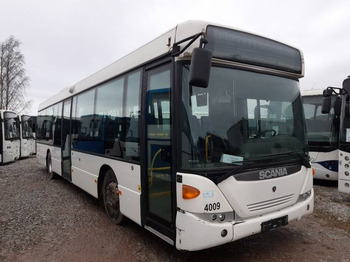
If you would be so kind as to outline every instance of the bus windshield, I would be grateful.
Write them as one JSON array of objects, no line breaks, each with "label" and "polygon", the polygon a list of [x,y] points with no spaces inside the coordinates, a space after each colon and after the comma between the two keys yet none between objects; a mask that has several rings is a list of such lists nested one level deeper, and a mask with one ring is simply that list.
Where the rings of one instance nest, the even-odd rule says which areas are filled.
[{"label": "bus windshield", "polygon": [[345,144],[350,142],[350,96],[346,95],[343,95],[342,98],[342,107],[341,114],[340,133],[340,147],[343,147]]},{"label": "bus windshield", "polygon": [[307,155],[306,131],[298,81],[275,76],[223,67],[212,67],[210,79],[208,88],[201,88],[188,85],[189,69],[188,65],[183,65],[182,76],[182,102],[180,110],[181,118],[181,165],[183,169],[200,168],[208,168],[223,167],[233,165],[241,165],[248,161],[272,159],[276,164],[281,158],[285,161],[299,158]]},{"label": "bus windshield", "polygon": [[29,120],[31,116],[23,115],[21,119],[22,131],[22,138],[33,138],[33,125],[31,121]]},{"label": "bus windshield", "polygon": [[19,139],[19,127],[18,125],[19,121],[15,114],[11,112],[6,112],[4,113],[5,127],[5,138],[6,140],[10,140]]},{"label": "bus windshield", "polygon": [[[328,146],[333,145],[337,145],[338,140],[339,124],[339,118],[334,117],[334,112],[333,107],[329,114],[323,114],[322,109],[323,95],[317,95],[313,96],[303,96],[303,102],[305,117],[307,129],[307,136],[309,145],[313,146],[322,145]],[[336,97],[332,97],[332,103],[333,105]]]}]

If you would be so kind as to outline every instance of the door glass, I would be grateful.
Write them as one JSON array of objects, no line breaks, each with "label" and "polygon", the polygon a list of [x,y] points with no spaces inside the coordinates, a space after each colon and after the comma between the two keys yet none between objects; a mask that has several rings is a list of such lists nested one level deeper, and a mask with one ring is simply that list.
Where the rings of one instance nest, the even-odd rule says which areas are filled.
[{"label": "door glass", "polygon": [[70,157],[71,151],[71,147],[70,126],[70,119],[71,105],[71,101],[70,99],[64,102],[63,117],[62,122],[63,120],[62,129],[62,165],[63,177],[69,180],[71,180],[71,155]]},{"label": "door glass", "polygon": [[147,121],[147,165],[149,200],[148,205],[150,214],[154,215],[168,222],[172,222],[171,211],[171,167],[170,154],[171,150],[170,145],[171,143],[170,128],[171,123],[170,118],[170,71],[169,66],[164,66],[148,71],[147,111],[146,121]]}]

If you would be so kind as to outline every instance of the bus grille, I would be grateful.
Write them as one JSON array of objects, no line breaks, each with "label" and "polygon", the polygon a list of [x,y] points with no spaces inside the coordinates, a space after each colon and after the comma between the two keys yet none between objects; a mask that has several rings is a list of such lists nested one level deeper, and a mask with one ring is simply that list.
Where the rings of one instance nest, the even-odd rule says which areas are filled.
[{"label": "bus grille", "polygon": [[276,207],[284,204],[287,203],[293,199],[293,194],[292,194],[281,197],[264,201],[251,204],[247,205],[248,208],[251,212],[269,208],[274,207]]}]

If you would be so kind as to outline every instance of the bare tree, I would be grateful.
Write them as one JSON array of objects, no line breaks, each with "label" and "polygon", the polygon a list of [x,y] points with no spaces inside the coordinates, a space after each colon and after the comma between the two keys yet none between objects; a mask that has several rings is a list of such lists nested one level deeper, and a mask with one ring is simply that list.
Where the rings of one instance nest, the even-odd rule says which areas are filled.
[{"label": "bare tree", "polygon": [[19,113],[30,110],[32,102],[31,100],[25,102],[25,91],[29,84],[29,79],[26,75],[26,71],[24,67],[25,63],[23,54],[19,50],[21,43],[12,36],[9,37],[9,38],[0,44],[0,109],[12,110]]}]

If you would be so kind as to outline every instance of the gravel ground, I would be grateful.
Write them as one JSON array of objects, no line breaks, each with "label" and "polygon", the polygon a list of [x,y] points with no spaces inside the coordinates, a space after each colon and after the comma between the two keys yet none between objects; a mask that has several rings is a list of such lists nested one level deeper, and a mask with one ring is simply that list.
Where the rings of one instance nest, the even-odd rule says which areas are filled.
[{"label": "gravel ground", "polygon": [[350,262],[350,195],[339,193],[335,184],[316,181],[315,186],[315,210],[313,214],[305,217],[300,221],[294,221],[287,226],[270,232],[253,236],[215,248],[196,252],[181,252],[129,220],[122,226],[115,226],[108,219],[103,208],[99,206],[98,201],[77,187],[62,179],[50,180],[43,167],[37,163],[35,157],[29,157],[0,167],[0,261],[325,261],[331,261]]}]

